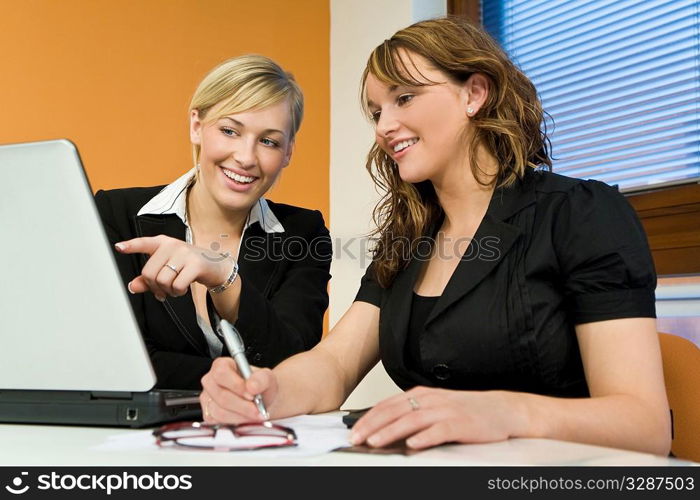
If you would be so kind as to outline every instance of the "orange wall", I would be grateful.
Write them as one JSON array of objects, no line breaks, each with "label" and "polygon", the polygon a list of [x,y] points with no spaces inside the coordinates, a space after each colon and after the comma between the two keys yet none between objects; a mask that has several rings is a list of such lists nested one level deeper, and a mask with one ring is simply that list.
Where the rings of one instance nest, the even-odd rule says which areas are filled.
[{"label": "orange wall", "polygon": [[0,107],[4,119],[0,120],[0,144],[67,137],[77,143],[93,189],[166,184],[191,167],[187,108],[191,94],[204,74],[218,63],[233,56],[253,52],[268,55],[294,74],[305,93],[306,111],[293,159],[269,197],[277,201],[320,209],[329,221],[329,76],[330,16],[328,0],[114,0],[0,0]]}]

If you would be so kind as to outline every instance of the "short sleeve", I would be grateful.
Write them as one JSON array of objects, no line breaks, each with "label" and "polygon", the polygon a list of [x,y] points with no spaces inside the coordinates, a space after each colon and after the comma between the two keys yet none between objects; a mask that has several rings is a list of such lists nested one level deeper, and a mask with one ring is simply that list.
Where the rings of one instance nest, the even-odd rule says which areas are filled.
[{"label": "short sleeve", "polygon": [[655,317],[655,299],[656,275],[645,232],[634,210],[618,189],[597,181],[583,181],[575,184],[568,193],[555,219],[553,238],[561,271],[566,304],[575,324],[632,317]]},{"label": "short sleeve", "polygon": [[366,302],[374,305],[380,307],[384,291],[384,290],[375,279],[374,262],[368,266],[368,267],[361,281],[360,287],[355,297],[354,301]]}]

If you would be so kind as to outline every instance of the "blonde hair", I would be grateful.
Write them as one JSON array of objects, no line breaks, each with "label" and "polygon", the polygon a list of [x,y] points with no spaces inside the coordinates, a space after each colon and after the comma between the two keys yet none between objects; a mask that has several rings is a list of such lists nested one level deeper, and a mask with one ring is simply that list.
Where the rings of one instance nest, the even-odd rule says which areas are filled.
[{"label": "blonde hair", "polygon": [[[482,185],[510,186],[525,174],[526,169],[542,167],[551,169],[550,148],[542,107],[534,85],[510,60],[494,40],[482,29],[459,17],[445,17],[416,23],[399,31],[373,50],[363,73],[361,87],[362,104],[366,113],[371,117],[366,92],[366,80],[369,73],[387,85],[423,86],[436,84],[415,76],[401,56],[400,49],[422,56],[435,68],[443,72],[454,82],[463,83],[473,74],[479,73],[489,80],[489,96],[476,114],[470,117],[470,135],[463,134],[474,177]],[[411,255],[406,255],[405,241],[410,241],[412,255],[427,229],[437,222],[443,213],[432,185],[429,181],[413,184],[403,181],[392,159],[375,143],[368,154],[366,167],[379,190],[384,193],[374,210],[376,244],[373,250],[376,278],[382,287],[388,287],[398,272],[408,264]],[[477,158],[477,148],[482,148],[498,161],[498,173],[489,180],[483,181]]]},{"label": "blonde hair", "polygon": [[[210,123],[226,115],[262,108],[287,100],[290,110],[291,122],[290,139],[294,138],[299,129],[303,116],[304,101],[303,94],[292,74],[287,72],[271,59],[262,55],[248,54],[227,60],[210,71],[199,84],[190,102],[190,112],[196,109],[201,120]],[[195,165],[199,162],[200,150],[199,145],[193,145],[193,156]],[[216,116],[209,116],[210,109],[220,103]]]}]

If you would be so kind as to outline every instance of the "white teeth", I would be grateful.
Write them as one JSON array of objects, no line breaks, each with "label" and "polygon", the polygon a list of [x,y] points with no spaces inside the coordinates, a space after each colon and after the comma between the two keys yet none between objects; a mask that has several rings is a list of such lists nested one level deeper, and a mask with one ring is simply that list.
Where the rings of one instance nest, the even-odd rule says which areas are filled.
[{"label": "white teeth", "polygon": [[253,177],[242,176],[224,168],[222,170],[226,176],[240,183],[250,183],[252,182],[257,178]]},{"label": "white teeth", "polygon": [[413,139],[406,140],[399,143],[394,146],[394,153],[399,152],[411,145],[415,144],[419,140],[416,138],[411,138]]}]

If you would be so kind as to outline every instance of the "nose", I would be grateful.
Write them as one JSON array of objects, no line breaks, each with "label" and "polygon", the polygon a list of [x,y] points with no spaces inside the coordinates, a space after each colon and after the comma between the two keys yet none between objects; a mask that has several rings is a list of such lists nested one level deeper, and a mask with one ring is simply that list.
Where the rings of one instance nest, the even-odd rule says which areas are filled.
[{"label": "nose", "polygon": [[387,139],[397,131],[399,126],[395,116],[387,111],[383,111],[380,115],[375,127],[376,134],[383,139]]},{"label": "nose", "polygon": [[244,141],[239,141],[236,148],[232,152],[232,158],[241,168],[246,169],[254,167],[257,163],[257,159],[255,149],[255,141],[251,140],[246,140]]}]

